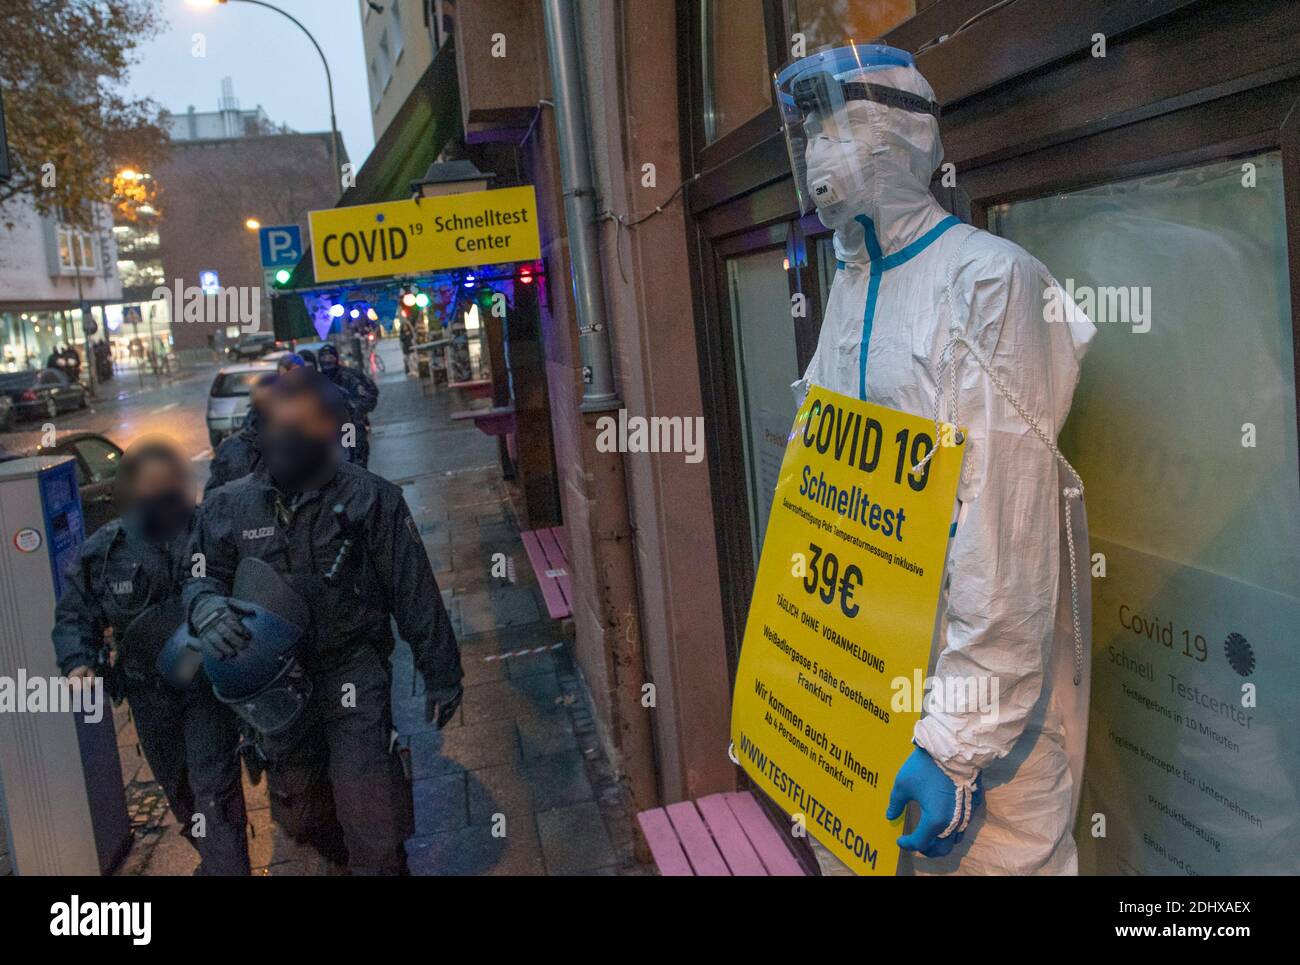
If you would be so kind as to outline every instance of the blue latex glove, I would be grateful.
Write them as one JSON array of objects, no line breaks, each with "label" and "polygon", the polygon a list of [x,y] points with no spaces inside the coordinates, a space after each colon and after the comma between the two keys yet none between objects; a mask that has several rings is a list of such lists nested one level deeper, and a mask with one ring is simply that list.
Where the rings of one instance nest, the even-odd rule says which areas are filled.
[{"label": "blue latex glove", "polygon": [[904,849],[918,852],[927,857],[941,857],[947,855],[960,842],[974,812],[983,801],[978,778],[968,786],[956,785],[933,760],[926,751],[917,746],[900,768],[891,791],[886,819],[893,820],[903,815],[909,801],[916,801],[920,807],[920,818],[913,832],[897,839],[897,844]]}]

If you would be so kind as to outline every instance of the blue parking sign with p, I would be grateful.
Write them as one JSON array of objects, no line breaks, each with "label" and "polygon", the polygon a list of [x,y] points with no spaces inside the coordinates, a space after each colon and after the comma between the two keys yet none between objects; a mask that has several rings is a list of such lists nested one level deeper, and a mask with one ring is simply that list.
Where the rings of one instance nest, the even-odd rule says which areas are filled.
[{"label": "blue parking sign with p", "polygon": [[300,225],[287,225],[262,227],[259,232],[261,263],[264,268],[294,267],[303,255],[302,238]]}]

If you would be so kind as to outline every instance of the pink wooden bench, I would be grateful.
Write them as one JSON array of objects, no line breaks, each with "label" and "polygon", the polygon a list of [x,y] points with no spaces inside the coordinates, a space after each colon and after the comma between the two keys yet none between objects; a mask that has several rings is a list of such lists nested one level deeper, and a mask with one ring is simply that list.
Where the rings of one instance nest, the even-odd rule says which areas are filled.
[{"label": "pink wooden bench", "polygon": [[572,614],[573,589],[563,527],[557,527],[523,532],[521,536],[531,564],[537,577],[549,614],[554,619],[564,619]]},{"label": "pink wooden bench", "polygon": [[448,382],[448,388],[461,391],[467,399],[475,399],[491,397],[492,391],[492,381],[488,379]]},{"label": "pink wooden bench", "polygon": [[476,407],[451,413],[449,417],[453,421],[472,421],[479,430],[490,436],[507,436],[514,433],[516,426],[515,411],[514,406],[488,407]]},{"label": "pink wooden bench", "polygon": [[636,816],[662,876],[807,876],[756,799],[749,792],[723,792],[642,812]]}]

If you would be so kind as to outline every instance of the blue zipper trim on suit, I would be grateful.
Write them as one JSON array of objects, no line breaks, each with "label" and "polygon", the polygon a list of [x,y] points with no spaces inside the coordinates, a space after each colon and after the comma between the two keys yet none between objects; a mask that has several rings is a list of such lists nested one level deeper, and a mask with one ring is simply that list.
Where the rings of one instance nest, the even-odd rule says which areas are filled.
[{"label": "blue zipper trim on suit", "polygon": [[869,216],[862,214],[853,219],[862,225],[869,259],[869,283],[862,330],[859,361],[860,379],[859,398],[865,400],[865,384],[869,346],[881,277],[885,271],[902,265],[920,253],[950,228],[961,223],[960,219],[951,215],[942,220],[924,234],[895,253],[884,257],[879,244],[873,222]]}]

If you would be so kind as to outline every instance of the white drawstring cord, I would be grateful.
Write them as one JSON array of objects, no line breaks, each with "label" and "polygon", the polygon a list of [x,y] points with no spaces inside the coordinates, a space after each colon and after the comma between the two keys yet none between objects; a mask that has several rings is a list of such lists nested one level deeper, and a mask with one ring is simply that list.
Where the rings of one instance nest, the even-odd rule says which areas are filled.
[{"label": "white drawstring cord", "polygon": [[[944,367],[949,369],[949,393],[948,408],[952,415],[950,423],[957,434],[957,443],[963,442],[957,423],[956,367],[952,358],[955,347],[959,343],[965,346],[995,387],[1070,474],[1077,485],[1064,487],[1061,492],[1065,498],[1065,513],[1071,576],[1071,590],[1075,659],[1073,682],[1077,686],[1081,684],[1084,659],[1078,589],[1078,570],[1072,519],[1071,499],[1083,500],[1084,488],[1081,477],[1060,451],[1055,442],[1028,413],[1003,380],[994,372],[993,368],[962,332],[954,328],[940,354],[936,382],[942,387]],[[944,394],[941,387],[936,394],[935,417],[935,445],[925,457],[912,467],[912,472],[917,475],[938,450],[944,426],[941,420]]]},{"label": "white drawstring cord", "polygon": [[973,813],[973,800],[976,778],[964,781],[954,781],[956,791],[953,815],[948,825],[937,837],[941,839],[948,837],[950,834],[963,832],[967,829]]}]

